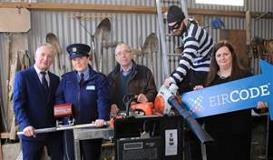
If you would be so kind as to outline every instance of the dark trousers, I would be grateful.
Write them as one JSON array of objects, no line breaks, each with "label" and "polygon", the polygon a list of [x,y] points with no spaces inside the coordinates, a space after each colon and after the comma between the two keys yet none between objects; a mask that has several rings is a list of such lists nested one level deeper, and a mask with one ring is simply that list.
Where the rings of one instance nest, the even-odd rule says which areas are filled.
[{"label": "dark trousers", "polygon": [[[83,160],[99,160],[100,158],[101,149],[102,139],[94,139],[90,140],[84,140],[80,141],[80,146],[81,156]],[[64,133],[64,137],[65,147],[64,145],[65,159],[68,160],[75,160],[74,147],[73,131],[65,131]]]},{"label": "dark trousers", "polygon": [[208,160],[220,160],[218,159],[225,160],[250,160],[250,153],[251,135],[250,133],[240,134],[232,134],[230,133],[229,135],[221,134],[214,136],[214,142],[208,145],[207,146],[206,151],[207,149],[207,156]]},{"label": "dark trousers", "polygon": [[[185,152],[184,150],[186,160],[202,160],[201,146],[200,141],[194,134],[190,129],[191,128],[186,127],[184,130],[184,137]],[[207,77],[207,74],[208,72],[201,71],[197,71],[189,70],[186,76],[183,81],[179,84],[179,88],[178,92],[181,94],[194,90],[192,89],[197,85],[204,85]],[[201,124],[202,124],[202,120],[197,121]]]},{"label": "dark trousers", "polygon": [[184,148],[185,160],[202,160],[201,145],[201,144],[199,140],[189,128],[186,128],[184,131]]},{"label": "dark trousers", "polygon": [[40,160],[43,152],[44,147],[46,146],[48,154],[48,155],[51,159],[52,160],[62,160],[63,158],[63,147],[62,138],[61,136],[53,135],[53,133],[51,137],[50,135],[47,139],[43,140],[27,140],[23,139],[21,140],[23,156],[23,160]]}]

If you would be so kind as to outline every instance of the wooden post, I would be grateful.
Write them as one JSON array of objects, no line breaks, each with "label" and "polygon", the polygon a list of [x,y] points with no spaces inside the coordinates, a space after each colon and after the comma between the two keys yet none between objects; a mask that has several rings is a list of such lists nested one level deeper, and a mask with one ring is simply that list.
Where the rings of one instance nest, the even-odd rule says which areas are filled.
[{"label": "wooden post", "polygon": [[245,25],[246,33],[246,44],[249,45],[250,45],[251,39],[251,14],[249,10],[247,11],[246,12],[246,16],[245,14],[246,18],[246,27]]},{"label": "wooden post", "polygon": [[2,148],[1,141],[1,137],[0,139],[0,160],[3,160]]},{"label": "wooden post", "polygon": [[253,63],[253,53],[251,49],[251,45],[250,47],[251,43],[251,13],[248,9],[248,11],[246,11],[245,15],[246,25],[245,23],[246,37],[246,46],[247,54],[249,58],[251,66],[251,70],[252,74],[254,72]]}]

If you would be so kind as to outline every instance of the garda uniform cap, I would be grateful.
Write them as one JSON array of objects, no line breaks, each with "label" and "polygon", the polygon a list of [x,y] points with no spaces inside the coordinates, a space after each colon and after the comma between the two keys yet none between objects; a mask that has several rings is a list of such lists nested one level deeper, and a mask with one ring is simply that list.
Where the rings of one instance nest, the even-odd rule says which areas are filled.
[{"label": "garda uniform cap", "polygon": [[177,22],[181,21],[180,22],[185,19],[185,16],[182,10],[182,9],[177,6],[173,5],[174,6],[170,6],[168,10],[167,17],[168,24],[169,23]]},{"label": "garda uniform cap", "polygon": [[67,47],[67,51],[69,55],[70,59],[73,59],[77,57],[88,56],[89,56],[90,48],[88,45],[84,44],[76,43],[77,44],[72,44]]}]

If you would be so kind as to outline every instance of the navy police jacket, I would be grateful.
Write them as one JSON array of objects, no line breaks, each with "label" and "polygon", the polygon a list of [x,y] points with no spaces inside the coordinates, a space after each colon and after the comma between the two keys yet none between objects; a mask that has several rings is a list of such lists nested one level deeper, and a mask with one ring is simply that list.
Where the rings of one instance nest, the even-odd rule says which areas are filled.
[{"label": "navy police jacket", "polygon": [[68,103],[72,103],[73,109],[73,116],[75,119],[75,123],[78,124],[90,123],[97,119],[102,119],[106,120],[109,119],[110,111],[109,85],[106,78],[103,74],[95,72],[89,65],[89,79],[84,81],[82,88],[78,82],[77,75],[77,71],[74,71],[66,73],[62,76],[62,79],[56,93],[56,104]]}]

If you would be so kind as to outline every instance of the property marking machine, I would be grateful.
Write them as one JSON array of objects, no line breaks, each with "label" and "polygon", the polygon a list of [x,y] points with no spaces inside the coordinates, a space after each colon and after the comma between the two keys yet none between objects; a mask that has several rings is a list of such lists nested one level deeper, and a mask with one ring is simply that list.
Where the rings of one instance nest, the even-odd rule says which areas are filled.
[{"label": "property marking machine", "polygon": [[56,125],[57,129],[58,127],[67,126],[73,126],[75,121],[74,117],[73,119],[73,115],[72,104],[70,103],[64,103],[66,104],[62,104],[56,105],[54,107],[54,117],[56,120]]},{"label": "property marking machine", "polygon": [[[74,125],[75,120],[73,116],[73,108],[71,103],[66,103],[64,104],[55,105],[54,108],[54,117],[56,120],[56,127],[43,128],[39,129],[35,129],[35,133],[37,134],[42,133],[56,132],[57,131],[67,130],[79,128],[97,128],[94,122],[87,124],[82,124]],[[23,131],[21,131],[16,133],[19,135],[23,135],[24,134]],[[110,124],[107,122],[105,122],[104,126],[108,126]]]}]

